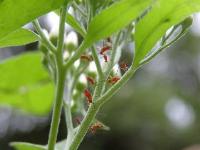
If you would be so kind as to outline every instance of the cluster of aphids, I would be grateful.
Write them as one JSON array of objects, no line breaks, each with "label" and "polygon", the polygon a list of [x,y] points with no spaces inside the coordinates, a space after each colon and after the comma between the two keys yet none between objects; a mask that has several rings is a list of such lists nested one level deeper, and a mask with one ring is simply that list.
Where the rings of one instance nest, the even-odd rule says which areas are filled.
[{"label": "cluster of aphids", "polygon": [[[91,75],[92,74],[87,74],[86,77],[87,83],[87,87],[84,87],[83,92],[83,94],[85,98],[88,105],[89,107],[93,102],[93,93],[95,86],[96,88],[97,82],[95,76]],[[102,47],[101,47],[97,49],[99,57],[102,58],[103,63],[108,63],[112,60],[109,59],[109,57],[112,52],[112,42],[111,38],[108,38],[103,42]],[[121,76],[119,75],[114,74],[119,71],[124,71],[125,73],[128,69],[128,64],[124,62],[120,62],[122,63],[119,63],[117,69],[113,75],[113,72],[111,73],[112,75],[108,76],[108,78],[104,80],[106,80],[108,87],[109,85],[111,86],[117,83],[121,78]],[[90,127],[90,131],[93,135],[99,129],[104,129],[105,127],[101,122],[97,121],[98,122],[94,122]],[[82,54],[80,58],[81,62],[86,62],[84,63],[89,64],[93,62],[94,60],[92,56],[88,54]],[[76,120],[75,120],[78,125],[82,123],[80,122],[83,121],[79,118],[76,118]]]},{"label": "cluster of aphids", "polygon": [[110,37],[105,40],[107,41],[103,43],[103,47],[101,48],[100,49],[100,54],[103,58],[105,63],[107,63],[109,58],[108,57],[107,52],[111,50],[112,48],[112,41]]},{"label": "cluster of aphids", "polygon": [[[105,63],[108,63],[109,62],[109,58],[108,54],[111,50],[112,52],[112,41],[110,37],[108,38],[107,38],[103,44],[104,45],[100,48],[98,49],[100,50],[99,54],[102,58],[103,57]],[[92,95],[89,89],[88,88],[84,90],[84,95],[87,101],[88,105],[89,105],[93,102],[92,97]],[[121,77],[116,75],[112,76],[109,76],[107,80],[108,83],[112,85],[113,85],[119,81]],[[87,61],[89,62],[93,61],[93,59],[91,55],[81,55],[81,60]],[[124,71],[127,71],[128,69],[128,64],[124,62],[121,62],[119,65],[120,69]],[[95,86],[96,82],[94,78],[88,76],[87,78],[87,82],[90,84],[88,85]]]},{"label": "cluster of aphids", "polygon": [[[107,129],[106,128],[101,122],[97,121],[91,125],[89,129],[89,131],[93,134],[95,134],[97,130],[101,129],[105,129],[103,128]],[[81,119],[77,117],[76,119],[75,117],[75,121],[79,126],[81,123]]]}]

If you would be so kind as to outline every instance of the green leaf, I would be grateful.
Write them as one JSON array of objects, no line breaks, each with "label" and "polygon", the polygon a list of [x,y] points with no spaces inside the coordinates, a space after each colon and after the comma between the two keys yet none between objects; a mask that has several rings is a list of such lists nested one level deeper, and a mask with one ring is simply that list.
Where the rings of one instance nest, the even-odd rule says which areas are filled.
[{"label": "green leaf", "polygon": [[[22,142],[13,142],[9,144],[14,148],[16,149],[14,150],[48,150],[46,149],[47,147],[48,146],[36,145],[38,144],[33,144]],[[66,140],[64,140],[62,141],[57,143],[55,149],[56,150],[64,150],[65,144],[66,144]]]},{"label": "green leaf", "polygon": [[63,4],[64,0],[19,0],[16,1],[12,0],[1,0],[0,3],[0,39],[7,35],[8,34],[18,29],[27,23],[33,20],[38,17],[47,13],[58,8]]},{"label": "green leaf", "polygon": [[14,107],[14,108],[18,108],[26,112],[31,113],[38,115],[45,115],[49,112],[52,105],[53,95],[53,88],[52,83],[51,83],[47,72],[45,72],[41,63],[41,58],[39,54],[37,53],[28,53],[12,58],[0,63],[0,80],[1,78],[0,87],[0,105],[6,105]]},{"label": "green leaf", "polygon": [[85,37],[86,33],[82,27],[73,16],[68,13],[67,12],[66,21],[75,31],[76,31],[83,37]]},{"label": "green leaf", "polygon": [[9,34],[3,38],[0,39],[0,48],[4,47],[15,46],[23,45],[34,42],[38,40],[38,36],[36,34],[29,30],[21,28],[22,29],[19,29]]},{"label": "green leaf", "polygon": [[40,146],[40,145],[33,144],[22,142],[12,142],[10,145],[16,149],[14,150],[46,150],[44,146]]},{"label": "green leaf", "polygon": [[[72,14],[67,13],[66,18],[66,23],[69,25],[77,32],[83,37],[87,36],[86,35],[86,30],[85,32],[83,28],[78,21],[73,17],[75,16],[70,15]],[[60,12],[57,10],[53,11],[58,15],[60,16]]]},{"label": "green leaf", "polygon": [[[139,66],[141,66],[147,63],[151,60],[161,52],[168,47],[174,43],[182,37],[183,37],[188,30],[189,28],[192,24],[193,19],[190,17],[187,18],[182,22],[174,27],[170,33],[168,34],[166,39],[164,39],[163,44],[161,47],[153,51],[141,61],[140,62]],[[175,32],[178,27],[180,27],[181,25],[181,29],[182,28],[180,33],[173,38],[173,39],[169,41],[167,40],[172,37],[170,35],[174,34],[172,33]]]},{"label": "green leaf", "polygon": [[198,0],[157,0],[157,1],[153,6],[152,10],[145,16],[139,22],[136,26],[135,37],[136,50],[135,51],[135,58],[134,62],[135,66],[138,66],[140,62],[151,50],[166,32],[169,28],[177,24],[182,21],[187,17],[195,12],[196,12],[200,11],[200,1]]},{"label": "green leaf", "polygon": [[141,1],[135,0],[122,0],[119,2],[117,2],[109,7],[110,8],[106,9],[100,13],[96,16],[94,18],[89,25],[88,29],[88,33],[86,37],[85,41],[87,44],[85,45],[90,45],[95,42],[96,42],[101,39],[106,38],[112,34],[118,31],[126,26],[139,16],[144,10],[150,4],[151,0],[139,0]]}]

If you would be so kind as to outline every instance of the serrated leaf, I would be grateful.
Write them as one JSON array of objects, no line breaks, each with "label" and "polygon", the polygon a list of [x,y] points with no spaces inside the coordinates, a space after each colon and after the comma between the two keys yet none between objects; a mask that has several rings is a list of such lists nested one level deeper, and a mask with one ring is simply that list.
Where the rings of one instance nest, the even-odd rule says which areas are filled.
[{"label": "serrated leaf", "polygon": [[150,12],[145,16],[140,21],[136,26],[135,37],[136,50],[135,51],[135,61],[134,59],[135,66],[139,65],[139,63],[151,50],[166,32],[169,28],[177,24],[193,13],[196,12],[200,11],[200,1],[198,0],[157,0]]},{"label": "serrated leaf", "polygon": [[38,36],[36,34],[29,30],[21,28],[22,29],[19,29],[9,34],[3,38],[0,39],[0,48],[12,46],[18,46],[28,44],[34,42],[38,40]]},{"label": "serrated leaf", "polygon": [[38,17],[47,13],[58,8],[63,4],[64,0],[20,0],[14,1],[16,0],[1,0],[0,3],[0,39],[12,32],[18,29],[24,25]]},{"label": "serrated leaf", "polygon": [[94,18],[89,25],[88,30],[88,32],[85,40],[88,45],[90,45],[95,42],[96,42],[101,39],[105,38],[118,31],[126,26],[132,21],[138,17],[144,10],[150,4],[151,0],[139,0],[141,1],[135,0],[122,0],[119,2],[117,2],[109,7],[109,8],[104,10],[96,16]]},{"label": "serrated leaf", "polygon": [[44,70],[42,65],[41,62],[41,58],[39,53],[27,53],[7,60],[0,63],[0,80],[1,78],[0,86],[0,105],[7,105],[11,106],[15,108],[18,108],[26,112],[31,113],[38,115],[44,115],[48,113],[49,112],[52,105],[53,95],[53,86],[49,78],[48,73]]}]

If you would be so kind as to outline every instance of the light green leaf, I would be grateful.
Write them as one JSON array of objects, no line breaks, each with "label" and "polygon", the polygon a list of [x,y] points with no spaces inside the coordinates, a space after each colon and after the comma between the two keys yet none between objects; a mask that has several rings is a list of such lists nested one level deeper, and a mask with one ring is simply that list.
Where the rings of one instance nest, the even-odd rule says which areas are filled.
[{"label": "light green leaf", "polygon": [[37,53],[28,53],[12,58],[0,63],[0,80],[1,78],[0,87],[0,105],[6,105],[14,107],[14,108],[18,108],[27,112],[32,113],[38,115],[44,115],[48,113],[49,112],[52,105],[53,95],[53,88],[52,83],[51,83],[47,72],[45,72],[41,63],[41,58],[39,54]]},{"label": "light green leaf", "polygon": [[196,12],[200,11],[200,1],[198,0],[157,0],[157,1],[153,6],[152,10],[143,18],[142,18],[136,26],[135,37],[136,50],[135,51],[135,61],[134,59],[135,66],[139,65],[140,61],[146,56],[166,32],[169,28],[177,24],[193,13]]},{"label": "light green leaf", "polygon": [[22,142],[14,142],[10,144],[11,146],[15,148],[15,150],[46,150],[44,146],[40,146],[40,145],[33,144]]},{"label": "light green leaf", "polygon": [[[22,142],[12,142],[10,145],[16,149],[14,150],[48,150],[46,149],[47,147],[48,146],[36,145],[38,144],[33,144]],[[57,143],[55,147],[55,150],[64,150],[65,144],[66,144],[66,140],[64,140],[62,141]]]},{"label": "light green leaf", "polygon": [[[70,14],[68,12],[66,15],[66,23],[69,25],[77,32],[83,37],[85,37],[86,33],[86,30],[85,32],[83,28],[78,21],[74,18],[75,17]],[[53,12],[57,13],[56,14],[60,16],[60,12],[57,10]]]},{"label": "light green leaf", "polygon": [[82,37],[85,37],[86,33],[82,27],[73,16],[68,13],[66,17],[66,22],[76,31],[80,34],[81,34]]},{"label": "light green leaf", "polygon": [[76,52],[70,59],[69,63],[66,64],[69,65],[77,60],[83,52],[93,44],[98,41],[102,39],[106,38],[110,36],[121,29],[125,27],[129,24],[135,19],[150,5],[152,0],[140,0],[142,1],[134,0],[122,0],[120,1],[115,3],[106,9],[102,11],[92,19],[88,27],[88,31],[86,36],[83,42],[79,48]]},{"label": "light green leaf", "polygon": [[19,29],[9,34],[3,38],[0,39],[0,48],[5,47],[14,46],[18,46],[28,44],[34,42],[38,40],[38,36],[36,34],[29,30],[21,28],[22,29]]},{"label": "light green leaf", "polygon": [[[141,66],[147,63],[151,60],[161,52],[168,47],[174,43],[178,40],[183,36],[184,36],[186,32],[187,32],[189,28],[192,24],[192,20],[193,21],[191,17],[186,18],[183,22],[182,22],[174,27],[170,33],[168,34],[166,39],[164,39],[163,44],[161,47],[153,51],[141,61],[140,62],[139,66]],[[169,41],[167,40],[172,37],[169,35],[173,35],[173,31],[174,33],[178,27],[179,29],[180,25],[182,29],[181,28],[181,32],[176,35],[172,40]]]},{"label": "light green leaf", "polygon": [[144,10],[148,6],[150,5],[151,0],[122,0],[119,2],[117,2],[109,7],[110,8],[106,9],[100,13],[96,16],[94,18],[89,25],[88,30],[88,32],[85,41],[88,45],[90,45],[95,42],[96,42],[101,39],[106,38],[112,34],[118,31],[126,26],[139,16]]},{"label": "light green leaf", "polygon": [[7,35],[8,34],[18,29],[27,23],[33,20],[38,17],[47,13],[58,8],[63,4],[64,0],[16,0],[0,0],[0,39]]}]

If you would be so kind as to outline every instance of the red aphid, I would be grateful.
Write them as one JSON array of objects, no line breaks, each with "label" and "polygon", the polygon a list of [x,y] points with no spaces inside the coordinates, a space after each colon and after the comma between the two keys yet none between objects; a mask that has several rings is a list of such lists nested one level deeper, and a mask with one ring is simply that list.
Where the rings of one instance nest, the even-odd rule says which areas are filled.
[{"label": "red aphid", "polygon": [[81,123],[81,121],[79,117],[77,117],[76,116],[75,121],[79,126]]},{"label": "red aphid", "polygon": [[113,76],[115,77],[110,77],[112,78],[108,79],[108,81],[110,84],[114,84],[118,82],[120,79],[121,78],[117,76]]},{"label": "red aphid", "polygon": [[91,61],[93,60],[91,56],[89,55],[81,55],[80,59],[81,57],[81,60],[85,60],[90,62]]},{"label": "red aphid", "polygon": [[87,77],[87,81],[92,85],[96,84],[95,83],[95,80],[93,78],[89,77]]},{"label": "red aphid", "polygon": [[104,54],[103,56],[104,60],[104,62],[108,62],[108,56]]},{"label": "red aphid", "polygon": [[97,129],[100,129],[104,126],[99,122],[98,122],[94,124],[90,127],[90,131],[93,133],[91,134],[95,134]]},{"label": "red aphid", "polygon": [[103,55],[104,55],[105,52],[110,50],[111,48],[111,46],[105,46],[101,49],[100,54]]},{"label": "red aphid", "polygon": [[88,104],[91,104],[92,102],[92,96],[89,90],[87,89],[85,89],[84,92],[84,94],[87,100]]},{"label": "red aphid", "polygon": [[128,64],[126,63],[122,63],[121,62],[120,67],[123,71],[127,71],[128,69]]}]

